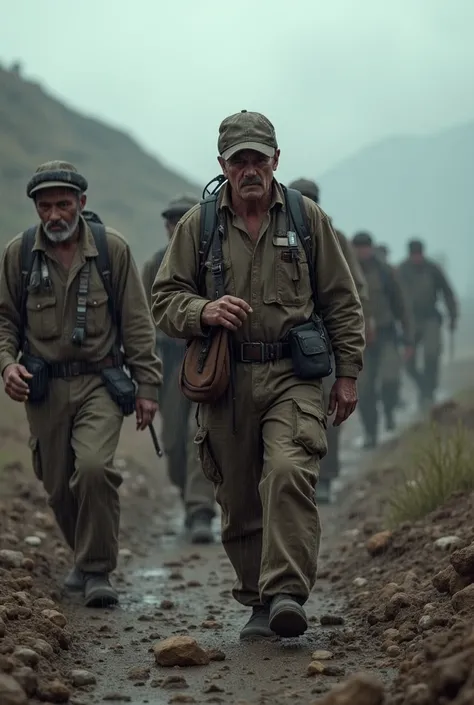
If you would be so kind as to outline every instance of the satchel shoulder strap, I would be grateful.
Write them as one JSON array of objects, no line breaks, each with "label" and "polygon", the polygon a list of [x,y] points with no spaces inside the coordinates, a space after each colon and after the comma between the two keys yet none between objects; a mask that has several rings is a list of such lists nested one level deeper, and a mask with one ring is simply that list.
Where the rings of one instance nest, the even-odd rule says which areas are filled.
[{"label": "satchel shoulder strap", "polygon": [[223,229],[219,226],[218,207],[217,209],[218,193],[209,196],[201,201],[200,228],[199,265],[199,282],[201,282],[206,267],[206,263],[210,252],[212,251],[211,262],[211,271],[214,283],[214,294],[216,299],[222,297],[225,293],[222,243]]}]

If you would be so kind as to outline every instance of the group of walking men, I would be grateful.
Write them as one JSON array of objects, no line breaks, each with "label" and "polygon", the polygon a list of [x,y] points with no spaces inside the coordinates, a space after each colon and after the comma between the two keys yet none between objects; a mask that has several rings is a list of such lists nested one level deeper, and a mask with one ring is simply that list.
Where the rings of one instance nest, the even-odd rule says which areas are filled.
[{"label": "group of walking men", "polygon": [[[337,450],[337,431],[358,406],[357,380],[360,374],[361,413],[369,443],[377,442],[377,401],[380,393],[388,425],[398,400],[398,323],[402,325],[403,343],[423,400],[432,396],[437,383],[440,331],[436,302],[439,291],[445,293],[453,327],[458,317],[453,295],[439,268],[424,257],[421,242],[410,243],[410,257],[397,272],[379,257],[369,233],[358,233],[349,244],[320,206],[317,185],[301,180],[287,188],[274,177],[281,157],[274,126],[265,116],[245,110],[225,118],[218,129],[218,159],[224,179],[212,202],[212,228],[202,214],[210,205],[177,198],[163,214],[171,242],[145,265],[142,278],[126,240],[86,207],[87,180],[71,163],[55,161],[40,165],[28,183],[27,192],[35,207],[39,223],[16,236],[5,248],[0,268],[0,370],[8,396],[26,406],[35,475],[43,484],[59,526],[74,556],[64,587],[82,592],[86,606],[115,605],[120,597],[109,579],[117,564],[121,476],[113,461],[124,416],[135,413],[138,431],[151,425],[159,404],[163,422],[163,439],[171,481],[179,488],[192,541],[211,541],[215,500],[220,505],[222,542],[236,574],[233,596],[250,610],[240,638],[298,637],[308,626],[304,605],[315,583],[321,530],[317,503],[328,494],[327,482]],[[229,372],[229,383],[197,405],[178,391],[178,376],[186,341],[195,341],[207,355],[215,340],[227,340],[219,379]],[[426,364],[422,371],[415,366],[413,350],[423,344]],[[417,301],[412,312],[406,300]]]}]

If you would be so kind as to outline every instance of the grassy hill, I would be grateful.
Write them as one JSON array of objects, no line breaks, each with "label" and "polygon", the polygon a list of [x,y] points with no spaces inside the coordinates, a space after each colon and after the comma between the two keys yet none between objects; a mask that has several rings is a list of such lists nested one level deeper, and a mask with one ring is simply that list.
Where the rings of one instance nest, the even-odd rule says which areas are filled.
[{"label": "grassy hill", "polygon": [[472,274],[472,258],[466,255],[471,248],[474,229],[473,191],[474,187],[474,122],[450,128],[427,136],[403,136],[384,140],[360,151],[337,165],[320,178],[322,189],[322,206],[334,217],[335,223],[351,235],[358,228],[370,229],[378,240],[389,243],[396,260],[404,253],[406,240],[413,236],[421,236],[426,242],[431,254],[445,253],[451,276],[462,289],[474,293]]},{"label": "grassy hill", "polygon": [[121,231],[132,246],[136,259],[141,262],[166,241],[160,213],[169,199],[182,192],[194,193],[198,198],[201,189],[165,167],[157,159],[146,154],[136,142],[123,132],[77,113],[51,97],[37,84],[26,81],[15,73],[0,69],[0,247],[17,233],[34,222],[37,217],[32,204],[26,195],[26,183],[39,164],[50,159],[63,159],[73,162],[89,181],[88,206],[99,213],[105,222]]}]

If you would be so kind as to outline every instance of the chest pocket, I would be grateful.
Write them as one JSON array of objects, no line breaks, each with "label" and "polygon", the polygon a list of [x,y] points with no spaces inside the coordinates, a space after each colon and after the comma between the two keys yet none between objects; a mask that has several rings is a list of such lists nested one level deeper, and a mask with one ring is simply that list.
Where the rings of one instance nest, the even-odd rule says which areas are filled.
[{"label": "chest pocket", "polygon": [[292,259],[290,247],[286,244],[280,244],[283,238],[273,238],[273,271],[263,284],[263,300],[265,304],[276,303],[286,306],[298,306],[305,305],[312,297],[311,283],[309,273],[309,267],[305,252],[300,245]]},{"label": "chest pocket", "polygon": [[56,295],[52,293],[39,292],[41,293],[30,293],[26,301],[27,319],[27,323],[31,336],[38,340],[47,340],[59,337],[59,327]]},{"label": "chest pocket", "polygon": [[87,299],[87,305],[85,329],[87,337],[96,337],[104,333],[110,325],[107,293],[102,289],[89,292]]}]

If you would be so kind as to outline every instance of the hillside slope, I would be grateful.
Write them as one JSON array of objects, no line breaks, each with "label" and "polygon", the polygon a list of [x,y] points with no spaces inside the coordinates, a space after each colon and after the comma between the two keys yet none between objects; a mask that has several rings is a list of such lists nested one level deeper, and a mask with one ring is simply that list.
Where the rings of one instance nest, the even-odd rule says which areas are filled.
[{"label": "hillside slope", "polygon": [[415,235],[424,238],[432,253],[446,253],[451,275],[464,287],[472,281],[471,258],[465,256],[472,242],[474,227],[474,122],[426,136],[407,136],[388,139],[364,149],[340,163],[320,177],[323,207],[333,216],[336,223],[350,235],[358,228],[370,229],[378,239],[389,244],[396,260],[403,254],[406,240]]},{"label": "hillside slope", "polygon": [[176,193],[189,192],[199,196],[201,189],[165,167],[156,159],[146,154],[135,141],[124,133],[73,111],[51,97],[38,85],[24,80],[16,74],[0,69],[0,246],[35,220],[35,213],[25,191],[27,181],[39,163],[56,158],[72,161],[89,181],[89,207],[97,211],[106,222],[123,233],[132,246],[137,260],[141,262],[166,241],[160,214],[163,207]]}]

